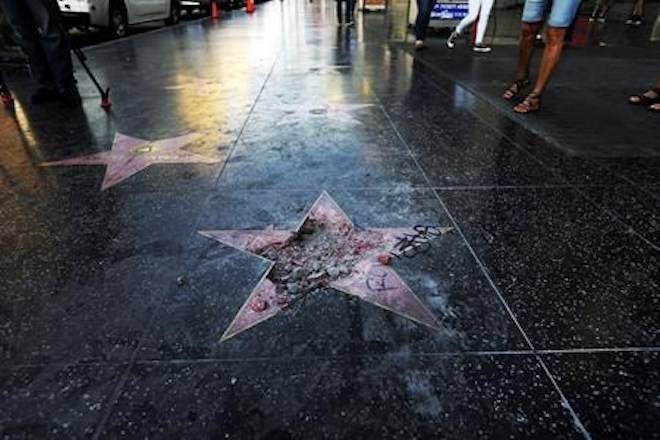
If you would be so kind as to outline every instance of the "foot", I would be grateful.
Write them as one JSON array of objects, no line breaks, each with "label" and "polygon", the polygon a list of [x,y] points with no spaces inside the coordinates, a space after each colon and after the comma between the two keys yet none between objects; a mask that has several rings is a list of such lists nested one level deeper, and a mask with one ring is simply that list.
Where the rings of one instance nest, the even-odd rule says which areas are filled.
[{"label": "foot", "polygon": [[639,15],[631,15],[625,22],[626,25],[631,25],[638,26],[642,24],[643,22],[643,18]]},{"label": "foot", "polygon": [[635,105],[642,105],[646,106],[660,102],[660,87],[654,87],[640,94],[629,96],[629,103]]},{"label": "foot", "polygon": [[540,108],[541,101],[541,97],[539,94],[532,92],[520,103],[513,108],[514,112],[521,114],[526,114],[538,111]]},{"label": "foot", "polygon": [[453,49],[455,46],[455,41],[459,38],[460,34],[458,32],[454,31],[453,31],[448,38],[446,43],[448,47],[448,48]]},{"label": "foot", "polygon": [[59,95],[55,89],[45,87],[41,87],[31,96],[30,100],[32,104],[40,104],[55,101],[59,99]]},{"label": "foot", "polygon": [[70,88],[59,91],[59,97],[60,101],[67,107],[75,107],[79,106],[82,102],[82,100],[78,91],[77,88]]},{"label": "foot", "polygon": [[506,100],[510,100],[522,93],[523,90],[531,84],[528,78],[521,78],[523,79],[518,79],[513,82],[505,91],[501,97]]},{"label": "foot", "polygon": [[491,52],[492,48],[488,46],[483,43],[478,43],[473,47],[473,51],[475,52],[482,53],[487,53]]},{"label": "foot", "polygon": [[415,45],[414,43],[414,47],[416,50],[420,50],[426,47],[423,40],[416,40]]},{"label": "foot", "polygon": [[660,103],[656,103],[648,107],[648,110],[654,112],[660,113]]},{"label": "foot", "polygon": [[351,19],[351,20],[347,22],[346,26],[349,27],[355,26],[353,25],[355,24],[354,20]]}]

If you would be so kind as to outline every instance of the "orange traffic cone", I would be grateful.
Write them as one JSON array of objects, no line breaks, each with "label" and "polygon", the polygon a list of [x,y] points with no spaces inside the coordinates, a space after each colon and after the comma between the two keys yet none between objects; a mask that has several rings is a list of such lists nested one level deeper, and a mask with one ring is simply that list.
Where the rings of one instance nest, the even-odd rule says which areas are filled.
[{"label": "orange traffic cone", "polygon": [[211,5],[211,14],[212,18],[217,19],[221,18],[220,17],[220,10],[218,6],[217,7],[217,2],[216,0],[212,0]]},{"label": "orange traffic cone", "polygon": [[246,12],[248,13],[252,13],[254,12],[256,8],[255,5],[254,0],[246,0]]}]

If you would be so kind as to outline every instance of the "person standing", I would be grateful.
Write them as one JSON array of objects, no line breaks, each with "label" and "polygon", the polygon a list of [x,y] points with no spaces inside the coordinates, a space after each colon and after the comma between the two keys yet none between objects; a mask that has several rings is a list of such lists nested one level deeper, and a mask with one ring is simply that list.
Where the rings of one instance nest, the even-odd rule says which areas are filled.
[{"label": "person standing", "polygon": [[427,29],[429,25],[432,11],[436,3],[436,0],[417,0],[417,15],[414,27],[416,41],[415,42],[415,49],[419,50],[425,47],[424,42],[426,35]]},{"label": "person standing", "polygon": [[[336,0],[337,4],[337,19],[339,25],[345,24],[348,26],[352,26],[354,23],[354,14],[355,0]],[[345,10],[345,14],[342,14],[342,3],[346,4]],[[341,21],[343,17],[346,21]]]},{"label": "person standing", "polygon": [[560,60],[563,48],[566,31],[573,21],[577,13],[581,0],[554,0],[548,14],[548,0],[526,0],[523,11],[522,20],[522,29],[519,46],[519,57],[515,80],[502,96],[506,100],[511,100],[522,93],[526,87],[530,85],[530,65],[533,54],[535,39],[541,28],[547,15],[548,26],[546,36],[546,42],[538,74],[532,90],[523,101],[516,105],[513,110],[518,113],[530,113],[540,109],[542,95],[546,88],[554,71]]},{"label": "person standing", "polygon": [[625,22],[626,25],[630,25],[637,26],[643,24],[643,16],[644,0],[635,0],[633,4],[633,8],[630,16]]},{"label": "person standing", "polygon": [[31,102],[35,104],[59,100],[68,105],[77,105],[81,101],[74,76],[69,43],[61,19],[57,0],[0,0],[0,3],[17,35],[19,44],[27,55],[29,60],[33,78],[37,83],[37,89],[31,97]]},{"label": "person standing", "polygon": [[491,51],[491,48],[483,43],[483,41],[489,18],[494,2],[494,0],[469,0],[468,7],[468,13],[461,21],[449,37],[447,41],[447,45],[450,49],[455,47],[455,39],[459,38],[463,31],[474,22],[478,18],[476,37],[473,49],[476,52],[486,53]]}]

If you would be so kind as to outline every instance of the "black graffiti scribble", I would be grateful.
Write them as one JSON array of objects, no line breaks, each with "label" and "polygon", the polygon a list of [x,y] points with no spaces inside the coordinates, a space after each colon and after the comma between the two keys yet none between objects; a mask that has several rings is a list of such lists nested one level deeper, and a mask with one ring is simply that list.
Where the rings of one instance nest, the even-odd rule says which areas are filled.
[{"label": "black graffiti scribble", "polygon": [[390,253],[393,257],[400,258],[402,257],[411,258],[417,255],[428,251],[431,247],[431,241],[451,230],[451,228],[444,228],[433,226],[416,225],[413,229],[415,232],[411,234],[405,234],[401,237],[397,237],[397,242],[394,244],[393,249]]},{"label": "black graffiti scribble", "polygon": [[386,281],[388,276],[388,272],[378,272],[372,269],[367,276],[366,283],[367,288],[372,291],[381,292],[388,291],[396,289],[396,287],[388,286]]}]

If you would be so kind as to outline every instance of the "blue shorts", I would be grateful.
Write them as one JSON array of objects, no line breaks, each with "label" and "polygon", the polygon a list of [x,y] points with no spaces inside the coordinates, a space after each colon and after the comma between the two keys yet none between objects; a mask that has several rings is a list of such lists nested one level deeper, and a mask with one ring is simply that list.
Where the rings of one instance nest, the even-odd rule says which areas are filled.
[{"label": "blue shorts", "polygon": [[[569,27],[573,21],[576,15],[581,2],[580,0],[526,0],[525,3],[522,16],[522,21],[526,23],[535,23],[542,22],[549,13],[548,25],[552,27],[565,28]],[[550,1],[553,4],[548,12],[548,5]]]}]

